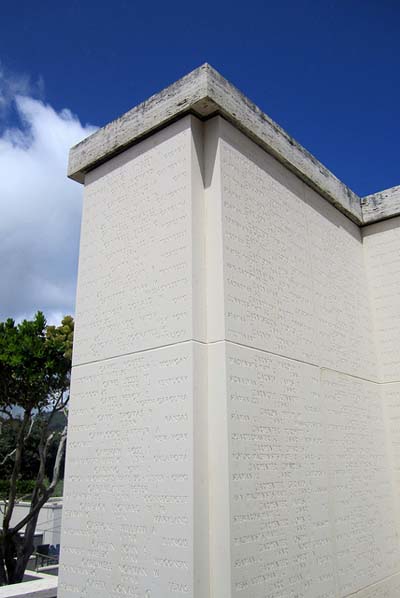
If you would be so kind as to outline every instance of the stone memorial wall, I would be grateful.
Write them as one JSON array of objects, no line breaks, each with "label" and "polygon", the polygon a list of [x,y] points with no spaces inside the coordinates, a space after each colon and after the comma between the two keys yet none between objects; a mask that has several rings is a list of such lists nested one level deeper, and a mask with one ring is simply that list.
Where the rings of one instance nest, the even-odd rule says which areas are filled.
[{"label": "stone memorial wall", "polygon": [[330,598],[397,598],[400,594],[400,254],[400,219],[374,195],[361,200],[207,64],[72,148],[69,176],[85,184],[78,285],[62,540],[59,598]]}]

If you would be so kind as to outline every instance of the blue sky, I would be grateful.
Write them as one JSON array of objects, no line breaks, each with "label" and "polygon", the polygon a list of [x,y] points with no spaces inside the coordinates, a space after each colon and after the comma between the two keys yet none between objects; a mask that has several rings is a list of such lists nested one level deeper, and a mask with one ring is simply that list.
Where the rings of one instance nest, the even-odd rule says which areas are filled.
[{"label": "blue sky", "polygon": [[[114,1],[70,0],[66,3],[21,0],[17,3],[3,2],[1,8],[0,39],[0,176],[4,154],[14,160],[18,143],[32,149],[40,135],[39,127],[50,123],[52,114],[57,116],[63,147],[92,131],[85,124],[101,126],[204,62],[212,64],[356,192],[363,195],[400,184],[399,150],[400,138],[400,3],[396,0],[295,0],[211,3]],[[60,253],[67,251],[69,240],[73,248],[66,275],[71,278],[67,302],[43,306],[56,314],[73,307],[73,301],[79,221],[69,213],[72,228],[64,240]],[[0,296],[0,317],[14,308],[14,292],[10,287],[7,300]],[[72,183],[67,192],[74,196],[75,213],[79,213],[80,187]],[[37,303],[33,300],[13,310],[16,315],[30,312]],[[0,185],[0,203],[10,203],[9,190]],[[62,176],[64,165],[61,158],[53,170],[57,170],[56,184]],[[18,96],[28,97],[34,104],[15,104]],[[26,268],[26,245],[21,251],[20,264]],[[12,189],[14,204],[22,189]],[[53,201],[51,209],[57,214],[57,202]],[[47,203],[43,215],[50,209]]]},{"label": "blue sky", "polygon": [[400,183],[399,153],[400,133],[400,3],[396,0],[362,0],[320,1],[294,0],[213,3],[113,1],[34,2],[24,0],[17,3],[2,3],[0,33],[0,56],[5,66],[16,72],[29,74],[33,80],[43,79],[46,100],[57,109],[68,107],[83,121],[102,125],[205,61],[209,62],[237,86],[358,193],[363,195]]}]

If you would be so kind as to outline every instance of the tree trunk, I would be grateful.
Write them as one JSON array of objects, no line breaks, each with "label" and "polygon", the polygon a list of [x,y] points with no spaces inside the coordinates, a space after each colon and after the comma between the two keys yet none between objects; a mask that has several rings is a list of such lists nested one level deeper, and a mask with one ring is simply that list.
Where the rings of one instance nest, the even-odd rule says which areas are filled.
[{"label": "tree trunk", "polygon": [[6,580],[4,585],[16,583],[15,581],[15,574],[18,556],[21,554],[22,544],[22,539],[19,534],[15,535],[9,532],[3,537],[2,548],[2,560],[0,567],[3,571],[3,576]]},{"label": "tree trunk", "polygon": [[[34,547],[33,540],[39,513],[39,511],[27,526],[25,532],[23,539],[18,535],[21,541],[21,545],[17,551],[17,557],[12,579],[8,583],[13,584],[22,582],[29,559],[34,551]],[[30,528],[28,532],[28,527]]]},{"label": "tree trunk", "polygon": [[3,533],[2,535],[0,531],[0,586],[4,586],[8,584],[8,579],[5,565],[4,544],[4,538]]},{"label": "tree trunk", "polygon": [[21,538],[21,544],[18,553],[13,574],[13,578],[8,583],[18,583],[22,581],[30,557],[34,551],[34,545],[33,541],[40,510],[40,504],[49,499],[49,493],[46,493],[39,498],[38,493],[34,492],[34,502],[32,502],[30,512],[32,515],[30,519],[26,525],[23,538],[17,533],[17,536]]},{"label": "tree trunk", "polygon": [[6,538],[15,504],[17,488],[17,482],[21,467],[22,457],[23,452],[25,431],[30,419],[30,411],[25,411],[20,430],[19,430],[15,455],[15,459],[12,474],[10,480],[10,488],[8,500],[3,519],[3,530],[4,538]]},{"label": "tree trunk", "polygon": [[0,585],[14,584],[22,582],[28,561],[34,550],[33,539],[40,510],[38,510],[26,526],[25,532],[23,537],[12,529],[4,536],[0,549]]},{"label": "tree trunk", "polygon": [[[58,482],[62,459],[65,449],[67,430],[67,426],[65,426],[60,439],[53,471],[53,478],[48,489],[44,489],[43,485],[44,473],[44,468],[41,467],[37,478],[37,484],[33,493],[30,511],[27,515],[12,528],[3,531],[3,542],[0,546],[3,546],[3,554],[0,553],[0,585],[20,583],[23,579],[27,564],[34,550],[33,541],[39,514],[42,507],[52,495]],[[46,456],[47,442],[41,453],[41,461],[45,461]],[[25,525],[24,537],[21,537],[20,532]],[[2,578],[6,577],[7,581],[3,583]]]}]

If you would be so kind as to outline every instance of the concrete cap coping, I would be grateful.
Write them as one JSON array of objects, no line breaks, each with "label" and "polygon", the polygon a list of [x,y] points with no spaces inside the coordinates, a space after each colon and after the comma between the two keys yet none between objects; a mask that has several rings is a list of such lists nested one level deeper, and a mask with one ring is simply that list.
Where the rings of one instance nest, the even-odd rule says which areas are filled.
[{"label": "concrete cap coping", "polygon": [[35,579],[17,584],[4,586],[0,588],[0,598],[53,598],[57,595],[58,577],[51,575],[28,571],[25,573]]},{"label": "concrete cap coping", "polygon": [[[252,102],[213,68],[206,63],[94,133],[71,149],[69,158],[68,177],[83,184],[86,173],[162,127],[187,114],[193,114],[203,120],[219,115],[223,117],[277,159],[356,223],[361,225],[393,216],[400,212],[400,197],[397,203],[396,214],[389,210],[377,210],[373,200],[368,198],[375,197],[378,203],[382,201],[378,193],[363,200],[341,181]],[[364,211],[368,217],[365,221]]]},{"label": "concrete cap coping", "polygon": [[363,224],[369,224],[390,218],[395,216],[400,215],[400,186],[396,186],[364,197],[361,199],[363,218]]},{"label": "concrete cap coping", "polygon": [[[42,509],[59,509],[63,507],[63,501],[62,497],[60,498],[55,498],[57,499],[52,498],[43,505]],[[19,500],[20,501],[16,501],[15,505],[18,507],[30,508],[31,506],[31,502],[27,501]]]}]

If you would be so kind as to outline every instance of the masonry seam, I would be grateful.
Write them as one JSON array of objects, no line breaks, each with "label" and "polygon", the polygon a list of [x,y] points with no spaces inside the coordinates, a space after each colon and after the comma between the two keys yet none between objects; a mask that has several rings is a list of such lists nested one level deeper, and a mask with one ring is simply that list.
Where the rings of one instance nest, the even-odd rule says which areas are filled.
[{"label": "masonry seam", "polygon": [[73,364],[72,368],[75,368],[103,362],[138,354],[176,346],[192,342],[204,345],[214,345],[220,343],[227,343],[252,350],[257,351],[306,365],[324,370],[328,370],[360,380],[373,383],[378,385],[382,385],[390,383],[399,383],[400,381],[383,382],[355,375],[345,371],[339,370],[315,363],[299,359],[250,345],[229,340],[230,339],[223,339],[207,342],[191,338],[178,342],[165,344],[120,354],[104,358]]}]

